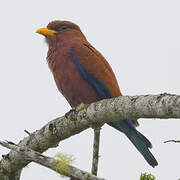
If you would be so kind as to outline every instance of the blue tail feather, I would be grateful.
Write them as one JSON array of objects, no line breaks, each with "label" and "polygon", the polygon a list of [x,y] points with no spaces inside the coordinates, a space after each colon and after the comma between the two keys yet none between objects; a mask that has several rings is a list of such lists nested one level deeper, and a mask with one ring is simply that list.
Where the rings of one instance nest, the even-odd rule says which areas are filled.
[{"label": "blue tail feather", "polygon": [[124,133],[135,146],[137,149],[142,155],[149,164],[153,167],[157,166],[158,164],[158,163],[153,155],[149,150],[152,146],[150,142],[146,137],[136,130],[134,126],[132,124],[131,126],[130,120],[120,120],[122,121],[118,121],[109,123],[107,123],[111,126],[120,131]]}]

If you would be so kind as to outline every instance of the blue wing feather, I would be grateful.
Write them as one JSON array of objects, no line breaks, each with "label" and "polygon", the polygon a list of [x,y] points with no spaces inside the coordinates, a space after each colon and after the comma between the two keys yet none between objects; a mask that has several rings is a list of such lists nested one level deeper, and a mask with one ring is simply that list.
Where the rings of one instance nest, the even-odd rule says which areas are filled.
[{"label": "blue wing feather", "polygon": [[73,45],[71,48],[71,52],[72,58],[78,69],[82,75],[87,81],[89,83],[94,87],[98,94],[102,99],[111,98],[112,98],[112,97],[109,90],[105,85],[105,84],[101,82],[101,81],[96,78],[91,74],[86,71],[79,62],[78,58],[77,58]]}]

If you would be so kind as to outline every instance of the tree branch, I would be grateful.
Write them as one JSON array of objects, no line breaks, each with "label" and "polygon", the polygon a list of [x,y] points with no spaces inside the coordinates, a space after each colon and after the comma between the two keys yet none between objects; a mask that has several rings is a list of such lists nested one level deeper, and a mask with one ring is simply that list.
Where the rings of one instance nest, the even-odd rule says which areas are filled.
[{"label": "tree branch", "polygon": [[[104,180],[106,179],[99,178],[87,172],[81,170],[68,164],[65,160],[57,159],[49,157],[43,155],[38,152],[34,151],[29,148],[25,147],[20,147],[17,145],[11,142],[6,142],[0,141],[0,144],[5,147],[12,150],[17,152],[20,156],[28,161],[32,161],[44,166],[51,169],[64,176],[70,177],[73,178],[77,178],[80,180]],[[64,159],[65,159],[69,157],[64,157]],[[62,157],[64,156],[63,154]]]},{"label": "tree branch", "polygon": [[91,173],[95,175],[97,175],[98,167],[99,155],[99,151],[100,135],[100,129],[102,128],[98,127],[94,127],[94,138],[93,149],[93,153],[92,168]]},{"label": "tree branch", "polygon": [[[146,118],[159,118],[163,119],[174,118],[180,118],[180,96],[168,94],[164,94],[157,95],[127,96],[123,96],[116,98],[103,100],[89,105],[79,110],[73,111],[68,114],[68,115],[55,119],[51,121],[39,130],[31,134],[19,142],[18,146],[23,147],[28,147],[32,149],[41,153],[45,151],[49,148],[58,146],[59,142],[69,137],[79,133],[84,130],[90,127],[94,124],[99,125],[109,122],[120,120],[127,118],[131,119]],[[4,156],[0,162],[0,179],[5,180],[1,177],[6,176],[6,180],[10,180],[11,176],[18,177],[20,173],[22,168],[26,166],[30,161],[23,159],[16,151],[11,151],[8,155]]]}]

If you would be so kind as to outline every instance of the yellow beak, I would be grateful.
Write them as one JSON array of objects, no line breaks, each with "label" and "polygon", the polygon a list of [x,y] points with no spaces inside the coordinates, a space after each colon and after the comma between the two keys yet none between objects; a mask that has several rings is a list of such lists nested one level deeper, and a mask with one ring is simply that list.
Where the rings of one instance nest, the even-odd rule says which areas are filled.
[{"label": "yellow beak", "polygon": [[48,29],[49,28],[41,28],[39,29],[35,32],[45,36],[49,36],[55,34],[56,32],[56,31]]}]

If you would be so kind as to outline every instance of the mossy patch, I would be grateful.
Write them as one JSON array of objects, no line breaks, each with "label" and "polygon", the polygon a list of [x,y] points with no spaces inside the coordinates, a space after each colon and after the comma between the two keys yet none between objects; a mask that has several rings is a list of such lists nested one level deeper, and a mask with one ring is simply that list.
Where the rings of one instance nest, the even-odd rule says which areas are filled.
[{"label": "mossy patch", "polygon": [[62,175],[64,176],[68,176],[70,175],[71,167],[72,166],[70,166],[73,161],[74,160],[72,156],[66,154],[58,153],[55,157],[54,162],[56,171]]},{"label": "mossy patch", "polygon": [[89,173],[86,173],[84,176],[85,179],[88,180],[92,177],[91,176]]},{"label": "mossy patch", "polygon": [[145,173],[141,173],[140,180],[155,180],[156,179],[153,175]]}]

